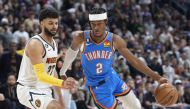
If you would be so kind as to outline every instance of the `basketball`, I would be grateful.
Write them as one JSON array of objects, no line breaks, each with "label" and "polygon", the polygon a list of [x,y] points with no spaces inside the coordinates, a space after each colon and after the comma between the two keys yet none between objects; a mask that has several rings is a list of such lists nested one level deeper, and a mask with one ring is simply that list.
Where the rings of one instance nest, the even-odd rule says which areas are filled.
[{"label": "basketball", "polygon": [[157,102],[158,103],[163,106],[170,106],[176,103],[178,99],[178,92],[175,87],[168,83],[165,83],[160,85],[156,88],[155,93],[155,98]]}]

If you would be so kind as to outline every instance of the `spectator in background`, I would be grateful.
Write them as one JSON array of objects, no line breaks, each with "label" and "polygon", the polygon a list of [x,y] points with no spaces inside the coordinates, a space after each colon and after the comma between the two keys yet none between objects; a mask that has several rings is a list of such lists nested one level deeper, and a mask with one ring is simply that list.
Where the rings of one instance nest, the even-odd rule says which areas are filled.
[{"label": "spectator in background", "polygon": [[4,95],[1,93],[0,94],[0,108],[3,109],[11,109],[8,103],[5,99]]},{"label": "spectator in background", "polygon": [[67,35],[66,37],[67,34],[62,30],[63,31],[59,32],[59,38],[58,45],[62,47],[63,48],[64,47],[68,47],[70,43],[71,37],[70,39]]},{"label": "spectator in background", "polygon": [[184,53],[181,53],[181,58],[179,58],[179,63],[184,66],[186,65],[186,66],[190,67],[190,59],[189,61],[188,56],[186,52],[182,52]]},{"label": "spectator in background", "polygon": [[162,44],[165,44],[166,42],[169,43],[167,42],[173,43],[173,37],[169,31],[168,31],[167,27],[163,27],[161,30],[161,35],[160,33],[159,39]]},{"label": "spectator in background", "polygon": [[153,103],[157,103],[156,102],[154,95],[154,92],[156,87],[155,86],[154,87],[152,83],[148,82],[145,84],[146,91],[143,96],[143,107],[146,109],[152,109],[153,107]]},{"label": "spectator in background", "polygon": [[17,44],[15,40],[11,40],[13,41],[10,44],[10,50],[7,52],[3,53],[0,59],[0,79],[1,83],[5,83],[6,81],[7,76],[8,78],[8,73],[14,71],[16,74],[15,73],[16,77],[17,78],[21,62],[22,58],[22,56],[16,53],[17,48]]},{"label": "spectator in background", "polygon": [[184,67],[184,71],[183,74],[184,72],[183,76],[189,78],[190,78],[190,66],[185,64]]},{"label": "spectator in background", "polygon": [[180,79],[176,79],[174,82],[174,84],[179,94],[178,103],[184,103],[184,96],[183,98],[184,94],[184,89],[182,81]]},{"label": "spectator in background", "polygon": [[38,20],[36,18],[35,20],[35,15],[33,11],[30,11],[28,15],[30,16],[24,20],[24,26],[26,27],[26,31],[30,33],[34,31],[34,24],[38,24]]},{"label": "spectator in background", "polygon": [[17,54],[22,55],[24,54],[24,49],[26,45],[27,41],[26,41],[25,37],[21,37],[23,38],[20,38],[18,45],[18,47]]},{"label": "spectator in background", "polygon": [[127,42],[127,41],[132,39],[133,37],[133,36],[132,32],[128,29],[126,29],[124,33],[124,35],[122,35],[124,40]]},{"label": "spectator in background", "polygon": [[155,24],[152,20],[152,17],[150,16],[146,19],[148,20],[144,23],[145,29],[146,30],[152,35],[154,35],[156,25]]},{"label": "spectator in background", "polygon": [[63,64],[63,59],[62,58],[58,58],[57,60],[56,67],[55,69],[59,78],[60,78],[60,77],[59,73],[61,68]]},{"label": "spectator in background", "polygon": [[149,66],[151,69],[157,72],[162,76],[163,76],[163,71],[162,67],[158,61],[158,58],[156,57],[154,57],[153,60],[152,60],[150,65]]},{"label": "spectator in background", "polygon": [[11,41],[13,38],[13,36],[11,28],[9,25],[8,20],[7,18],[3,18],[1,21],[2,32],[0,32],[0,37],[3,41],[3,46],[5,51],[7,51],[9,48],[9,44],[10,46]]},{"label": "spectator in background", "polygon": [[120,73],[125,73],[121,71],[126,68],[127,68],[127,65],[125,63],[125,59],[121,54],[117,59],[116,65],[115,63],[114,66],[117,72]]},{"label": "spectator in background", "polygon": [[132,90],[135,90],[135,83],[133,79],[131,78],[133,77],[129,78],[128,77],[127,83]]},{"label": "spectator in background", "polygon": [[176,79],[174,82],[174,84],[179,94],[178,100],[176,105],[174,105],[174,108],[177,109],[175,108],[180,109],[189,109],[190,107],[190,105],[186,103],[185,102],[185,97],[189,96],[187,95],[185,95],[184,87],[182,81],[180,79]]},{"label": "spectator in background", "polygon": [[[183,48],[183,51],[187,53],[188,59],[189,61],[190,59],[190,49],[189,44],[185,44],[187,45]],[[189,37],[190,39],[190,36],[188,36]]]},{"label": "spectator in background", "polygon": [[83,74],[82,70],[81,61],[76,59],[72,64],[71,69],[71,71],[70,72],[66,72],[66,74],[68,77],[72,77],[77,80],[80,80],[78,79],[83,78]]},{"label": "spectator in background", "polygon": [[16,77],[14,73],[9,73],[8,75],[7,82],[1,86],[0,87],[0,93],[2,93],[4,97],[6,102],[9,104],[10,108],[11,109],[24,109],[24,106],[19,103],[16,92]]},{"label": "spectator in background", "polygon": [[142,104],[143,101],[143,96],[145,92],[145,86],[141,75],[137,75],[135,78],[135,87],[134,92],[135,94],[139,99]]},{"label": "spectator in background", "polygon": [[27,31],[25,31],[25,25],[24,24],[20,24],[20,25],[19,29],[14,32],[13,35],[14,39],[18,42],[19,42],[21,38],[25,38],[26,41],[30,40],[29,39],[29,35]]},{"label": "spectator in background", "polygon": [[169,80],[171,83],[173,82],[175,74],[174,69],[170,64],[170,61],[167,59],[166,58],[164,65],[162,66],[163,70],[164,77],[165,75]]}]

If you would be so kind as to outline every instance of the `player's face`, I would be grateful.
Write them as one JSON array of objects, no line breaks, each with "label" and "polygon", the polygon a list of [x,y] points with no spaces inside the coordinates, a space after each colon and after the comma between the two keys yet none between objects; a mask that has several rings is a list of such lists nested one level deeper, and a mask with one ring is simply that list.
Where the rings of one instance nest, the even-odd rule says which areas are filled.
[{"label": "player's face", "polygon": [[91,28],[93,32],[94,36],[99,37],[103,36],[106,28],[106,22],[103,20],[99,21],[91,21],[90,24]]},{"label": "player's face", "polygon": [[44,19],[41,24],[42,26],[43,31],[44,29],[45,34],[46,34],[51,37],[55,36],[57,34],[58,26],[58,18],[46,18],[48,19]]}]

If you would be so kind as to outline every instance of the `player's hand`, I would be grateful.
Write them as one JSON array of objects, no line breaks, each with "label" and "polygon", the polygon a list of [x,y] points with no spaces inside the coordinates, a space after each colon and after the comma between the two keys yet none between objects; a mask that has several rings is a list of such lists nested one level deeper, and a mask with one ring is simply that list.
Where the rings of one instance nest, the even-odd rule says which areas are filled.
[{"label": "player's hand", "polygon": [[159,84],[168,83],[169,82],[167,78],[163,77],[161,77],[158,81]]},{"label": "player's hand", "polygon": [[61,79],[65,81],[67,78],[67,76],[66,75],[62,75],[61,78]]},{"label": "player's hand", "polygon": [[63,83],[63,88],[70,89],[75,88],[76,87],[76,83],[75,79],[71,78],[73,77],[68,77]]}]

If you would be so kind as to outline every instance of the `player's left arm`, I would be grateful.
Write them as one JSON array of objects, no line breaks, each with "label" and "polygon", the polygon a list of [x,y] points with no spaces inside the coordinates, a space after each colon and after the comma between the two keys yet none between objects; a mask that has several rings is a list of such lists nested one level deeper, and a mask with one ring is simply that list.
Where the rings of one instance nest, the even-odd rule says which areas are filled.
[{"label": "player's left arm", "polygon": [[156,73],[147,66],[140,60],[132,54],[129,50],[129,49],[126,48],[126,42],[119,36],[114,34],[113,37],[113,44],[114,48],[118,50],[120,54],[124,56],[131,65],[139,71],[154,79],[155,80],[156,80],[162,83],[167,82],[167,79],[163,78],[158,74]]}]

